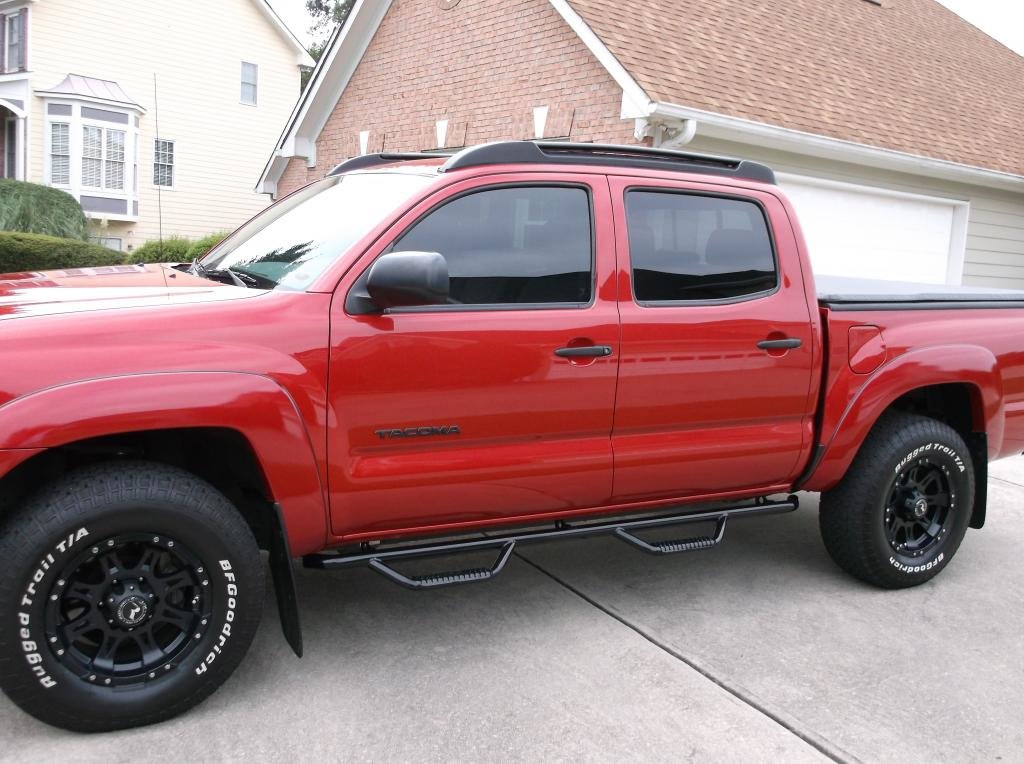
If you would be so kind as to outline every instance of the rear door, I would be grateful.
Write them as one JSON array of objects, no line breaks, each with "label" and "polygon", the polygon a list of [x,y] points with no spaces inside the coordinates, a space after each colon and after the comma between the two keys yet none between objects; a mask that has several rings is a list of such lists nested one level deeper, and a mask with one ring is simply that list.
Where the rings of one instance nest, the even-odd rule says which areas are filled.
[{"label": "rear door", "polygon": [[814,407],[812,384],[814,336],[795,243],[788,225],[774,231],[769,220],[787,220],[782,204],[771,194],[708,185],[696,190],[684,183],[660,182],[656,185],[642,179],[611,179],[619,253],[622,333],[620,371],[613,445],[615,456],[615,501],[629,501],[735,493],[785,486],[794,478],[811,439]]},{"label": "rear door", "polygon": [[[612,489],[611,433],[618,355],[618,319],[614,280],[615,256],[607,182],[603,176],[518,174],[466,180],[428,199],[398,224],[396,232],[371,250],[342,283],[333,303],[330,369],[329,482],[334,532],[362,538],[490,521],[495,522],[600,505],[609,499]],[[345,312],[345,296],[378,255],[388,251],[433,251],[446,256],[451,277],[452,304],[353,316]]]}]

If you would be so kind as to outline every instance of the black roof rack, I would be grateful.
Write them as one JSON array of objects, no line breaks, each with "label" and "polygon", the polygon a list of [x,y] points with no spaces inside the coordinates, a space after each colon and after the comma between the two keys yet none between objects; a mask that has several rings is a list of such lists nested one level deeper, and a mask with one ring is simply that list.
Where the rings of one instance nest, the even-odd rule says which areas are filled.
[{"label": "black roof rack", "polygon": [[418,160],[434,158],[443,159],[450,159],[452,155],[448,153],[426,152],[395,152],[391,153],[380,153],[357,156],[339,164],[328,175],[335,176],[355,170],[366,169],[397,162]]},{"label": "black roof rack", "polygon": [[750,161],[639,146],[533,141],[509,141],[486,144],[469,148],[449,158],[442,168],[445,172],[464,168],[495,164],[588,164],[609,165],[634,168],[691,172],[724,176],[775,184],[774,171],[765,165]]},{"label": "black roof rack", "polygon": [[773,170],[765,165],[751,161],[640,146],[612,145],[542,141],[505,141],[470,147],[454,155],[439,152],[381,153],[358,156],[340,164],[331,171],[331,176],[397,162],[427,159],[445,159],[440,171],[446,172],[473,167],[500,164],[532,164],[607,165],[643,169],[665,170],[724,176],[775,184],[776,180]]}]

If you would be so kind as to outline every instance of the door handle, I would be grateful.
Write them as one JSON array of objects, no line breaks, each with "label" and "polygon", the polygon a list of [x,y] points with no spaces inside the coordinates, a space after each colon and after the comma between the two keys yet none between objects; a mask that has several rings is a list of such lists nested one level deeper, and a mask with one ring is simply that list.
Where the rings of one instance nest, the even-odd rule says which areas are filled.
[{"label": "door handle", "polygon": [[795,338],[786,338],[788,339],[766,340],[757,343],[757,348],[764,350],[786,350],[799,348],[802,344],[802,340]]},{"label": "door handle", "polygon": [[556,356],[564,358],[595,357],[606,357],[611,355],[613,351],[610,346],[602,345],[595,345],[593,346],[569,347],[560,348],[554,351]]}]

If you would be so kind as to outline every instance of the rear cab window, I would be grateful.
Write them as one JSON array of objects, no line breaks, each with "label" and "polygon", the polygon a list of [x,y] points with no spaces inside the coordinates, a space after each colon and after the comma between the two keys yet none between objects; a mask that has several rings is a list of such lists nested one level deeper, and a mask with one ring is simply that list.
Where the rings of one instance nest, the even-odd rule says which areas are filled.
[{"label": "rear cab window", "polygon": [[641,305],[656,305],[747,300],[776,291],[779,282],[777,261],[764,211],[759,204],[749,200],[670,191],[670,190],[629,190],[626,194],[626,212],[634,298]]}]

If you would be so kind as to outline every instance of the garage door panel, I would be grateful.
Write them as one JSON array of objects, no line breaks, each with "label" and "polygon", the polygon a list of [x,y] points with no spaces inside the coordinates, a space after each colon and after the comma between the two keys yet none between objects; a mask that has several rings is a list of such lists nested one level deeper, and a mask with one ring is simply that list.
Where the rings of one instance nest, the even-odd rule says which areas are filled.
[{"label": "garage door panel", "polygon": [[808,244],[813,268],[817,274],[942,284],[949,280],[951,250],[955,230],[957,203],[944,200],[895,195],[883,189],[829,183],[790,176],[780,182],[796,209]]}]

